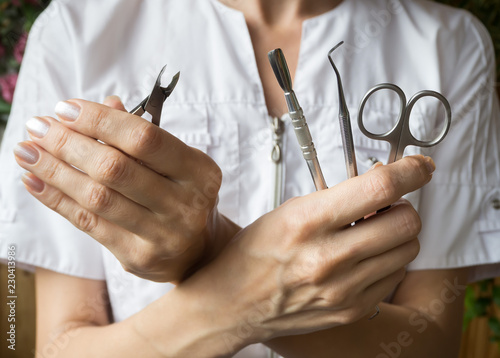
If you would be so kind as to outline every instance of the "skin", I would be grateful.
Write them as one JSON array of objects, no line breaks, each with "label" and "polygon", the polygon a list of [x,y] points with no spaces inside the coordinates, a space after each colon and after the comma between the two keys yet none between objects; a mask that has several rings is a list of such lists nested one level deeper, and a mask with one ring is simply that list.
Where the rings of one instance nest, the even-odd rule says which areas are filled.
[{"label": "skin", "polygon": [[[104,283],[74,278],[39,269],[37,275],[39,314],[37,347],[41,351],[50,347],[50,340],[68,342],[60,350],[60,356],[136,356],[137,352],[146,357],[228,357],[247,345],[290,335],[301,335],[350,324],[367,317],[377,303],[390,293],[405,276],[404,267],[418,255],[419,246],[416,236],[420,229],[418,215],[408,202],[397,200],[404,194],[425,185],[431,178],[427,159],[417,155],[386,166],[381,166],[364,175],[345,182],[327,190],[291,200],[239,232],[216,258],[174,289],[133,316],[119,323],[110,324],[103,295]],[[395,201],[394,207],[384,213],[372,216],[352,228],[349,223]],[[250,322],[250,330],[242,333],[241,322]],[[57,307],[58,313],[53,315],[48,307]],[[114,343],[116,337],[121,337],[119,348]],[[42,193],[37,196],[43,203],[45,199]]]},{"label": "skin", "polygon": [[[216,204],[222,177],[220,169],[212,159],[199,150],[189,147],[172,135],[139,117],[128,113],[117,105],[120,110],[81,100],[72,100],[72,104],[81,107],[80,116],[75,122],[60,114],[61,122],[49,117],[37,118],[51,128],[44,136],[30,131],[31,142],[21,143],[22,148],[33,150],[41,160],[36,164],[36,168],[45,173],[43,180],[32,192],[44,187],[43,196],[49,197],[48,206],[65,217],[81,230],[87,233],[109,249],[118,258],[125,270],[145,279],[161,282],[178,281],[195,265],[199,265],[212,259],[240,228],[217,212]],[[33,170],[24,183],[39,182]],[[199,194],[204,205],[196,205],[200,199]],[[108,144],[97,142],[95,137]]]},{"label": "skin", "polygon": [[[368,173],[324,191],[291,200],[241,231],[216,211],[216,196],[211,196],[206,207],[191,214],[189,221],[147,191],[151,183],[161,183],[166,189],[161,197],[169,197],[176,206],[192,204],[194,189],[201,185],[185,163],[195,163],[208,177],[217,178],[219,170],[208,156],[184,145],[162,130],[126,113],[117,99],[108,99],[106,104],[114,108],[80,100],[72,100],[83,109],[77,121],[57,120],[44,116],[51,128],[44,138],[33,137],[23,145],[31,146],[39,154],[36,163],[28,164],[17,157],[19,164],[29,172],[28,189],[38,200],[67,218],[111,250],[127,270],[141,277],[158,281],[182,280],[194,265],[199,269],[164,296],[135,315],[119,323],[111,323],[104,282],[76,278],[37,268],[37,349],[40,353],[56,344],[58,356],[85,357],[135,357],[139,351],[143,357],[227,357],[251,343],[264,342],[286,357],[332,357],[332,351],[340,356],[363,357],[385,354],[379,344],[396,340],[400,332],[411,332],[412,344],[401,351],[400,357],[454,357],[458,349],[463,295],[446,304],[443,313],[428,316],[426,329],[420,333],[411,318],[413,314],[422,315],[432,302],[440,296],[446,281],[464,283],[467,270],[419,271],[405,275],[404,268],[418,254],[419,217],[411,206],[398,198],[425,185],[431,178],[432,161],[422,157],[409,157],[390,165],[378,167]],[[292,75],[296,68],[300,39],[300,21],[335,7],[339,1],[256,1],[227,3],[244,12],[250,32],[270,114],[281,115],[284,109],[283,97],[267,64],[266,53],[280,46],[285,51]],[[382,313],[374,320],[367,321],[377,304],[396,288],[392,303],[380,304]],[[353,228],[348,224],[396,201],[390,210],[370,217]],[[82,143],[90,147],[93,159],[75,155]],[[175,148],[171,162],[157,155],[166,146]],[[147,232],[133,221],[137,216],[149,223]],[[75,181],[85,190],[72,193]],[[123,140],[137,136],[147,135],[140,141]],[[123,246],[122,236],[130,238],[128,247]],[[363,345],[352,341],[352,337],[362,337]],[[250,329],[242,331],[242,321],[249,323]],[[109,166],[109,153],[118,165]],[[68,164],[82,168],[86,174],[74,170]],[[103,145],[90,138],[97,138],[112,146]],[[106,119],[98,126],[95,119]],[[216,189],[221,180],[213,179]],[[202,307],[197,297],[204,297]],[[36,191],[30,182],[39,184]]]}]

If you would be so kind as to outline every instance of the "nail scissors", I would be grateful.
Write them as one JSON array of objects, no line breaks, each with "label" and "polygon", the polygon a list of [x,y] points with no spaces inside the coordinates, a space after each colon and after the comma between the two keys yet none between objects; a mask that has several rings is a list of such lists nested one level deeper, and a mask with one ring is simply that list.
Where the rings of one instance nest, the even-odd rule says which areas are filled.
[{"label": "nail scissors", "polygon": [[164,101],[170,96],[174,89],[177,84],[180,75],[180,71],[175,75],[174,75],[170,83],[167,87],[161,87],[161,78],[166,68],[166,64],[160,72],[158,76],[152,91],[149,96],[148,96],[143,100],[132,110],[129,113],[141,116],[146,112],[150,114],[152,118],[152,123],[159,127],[161,117],[162,109]]},{"label": "nail scissors", "polygon": [[[389,142],[391,147],[388,163],[391,163],[402,158],[405,149],[408,145],[412,145],[422,147],[431,147],[436,145],[442,141],[448,133],[451,123],[451,109],[448,100],[441,94],[437,92],[428,90],[421,91],[414,95],[407,103],[405,94],[396,84],[384,83],[376,86],[369,90],[363,99],[360,105],[358,119],[358,125],[363,134],[368,137],[375,140],[383,140]],[[379,134],[375,134],[367,130],[364,124],[363,115],[365,106],[369,98],[376,92],[384,89],[394,91],[398,95],[400,102],[400,112],[396,123],[393,128],[385,133]],[[433,97],[440,101],[444,107],[446,113],[445,124],[438,136],[430,140],[419,140],[414,137],[410,130],[410,115],[416,102],[423,97]]]}]

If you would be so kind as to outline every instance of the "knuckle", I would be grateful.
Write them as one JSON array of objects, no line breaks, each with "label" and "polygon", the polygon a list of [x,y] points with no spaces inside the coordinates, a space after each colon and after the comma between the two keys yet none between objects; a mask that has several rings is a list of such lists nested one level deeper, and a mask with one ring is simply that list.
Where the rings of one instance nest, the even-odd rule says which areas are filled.
[{"label": "knuckle", "polygon": [[44,169],[44,181],[46,181],[50,183],[54,183],[58,178],[60,174],[63,169],[63,164],[58,161],[54,161],[56,162],[51,165],[47,166]]},{"label": "knuckle", "polygon": [[395,184],[391,176],[386,173],[379,171],[373,171],[368,177],[363,188],[364,193],[369,197],[373,198],[378,201],[385,202],[392,201],[393,197],[395,193]]},{"label": "knuckle", "polygon": [[410,261],[412,261],[416,258],[420,251],[420,245],[419,240],[415,238],[416,239],[414,239],[408,243],[409,249],[408,247],[408,252],[410,257]]},{"label": "knuckle", "polygon": [[86,108],[88,112],[88,116],[90,119],[90,125],[94,128],[102,128],[102,127],[107,125],[107,119],[109,115],[109,110],[107,107],[103,106],[95,106],[87,103]]},{"label": "knuckle", "polygon": [[65,195],[61,192],[58,192],[54,195],[50,196],[48,201],[47,202],[47,206],[51,209],[56,212],[61,213],[63,208]]},{"label": "knuckle", "polygon": [[161,131],[149,122],[145,122],[136,128],[132,133],[133,138],[132,138],[135,145],[133,156],[140,157],[145,154],[154,153],[161,149],[162,141]]},{"label": "knuckle", "polygon": [[97,215],[85,209],[81,208],[75,212],[73,224],[80,230],[88,233],[92,233],[96,229],[98,220]]},{"label": "knuckle", "polygon": [[341,317],[343,323],[351,323],[353,318],[352,317],[353,310],[355,310],[357,306],[355,303],[355,296],[344,291],[336,290],[327,296],[328,305],[331,308],[342,312]]},{"label": "knuckle", "polygon": [[[397,283],[400,283],[406,276],[406,274],[407,272],[405,267],[403,267],[395,273],[395,279]],[[419,244],[418,247],[419,249]]]},{"label": "knuckle", "polygon": [[332,289],[325,293],[324,297],[328,307],[337,309],[341,309],[345,307],[346,306],[346,302],[348,301],[346,293],[337,289]]},{"label": "knuckle", "polygon": [[65,152],[65,150],[69,143],[70,137],[70,131],[64,128],[61,130],[56,131],[54,141],[53,140],[54,145],[53,150],[55,155],[59,157]]},{"label": "knuckle", "polygon": [[96,175],[99,181],[106,184],[115,183],[123,179],[126,173],[127,166],[126,159],[124,156],[118,153],[113,153],[108,155],[99,163],[96,171]]},{"label": "knuckle", "polygon": [[125,272],[132,274],[137,275],[140,273],[136,271],[133,266],[130,262],[125,263],[121,262],[121,265]]},{"label": "knuckle", "polygon": [[343,317],[344,324],[350,324],[355,322],[362,318],[365,314],[365,313],[362,306],[358,305],[354,306],[352,306],[344,312]]},{"label": "knuckle", "polygon": [[222,184],[223,176],[222,170],[220,168],[215,162],[211,161],[208,165],[207,176],[205,183],[205,191],[208,197],[212,199],[218,198],[217,197]]},{"label": "knuckle", "polygon": [[357,241],[359,242],[354,242],[348,243],[346,247],[344,249],[342,254],[340,254],[340,258],[342,259],[342,262],[348,261],[352,261],[357,259],[366,253],[366,244],[365,242],[361,242]]},{"label": "knuckle", "polygon": [[107,187],[100,185],[91,185],[88,193],[87,199],[85,200],[87,208],[94,212],[102,212],[108,209],[111,205],[111,191]]},{"label": "knuckle", "polygon": [[309,284],[313,286],[319,286],[323,283],[325,279],[328,274],[328,270],[323,255],[317,253],[313,254],[307,255],[302,264],[298,269],[300,270],[300,276]]},{"label": "knuckle", "polygon": [[312,237],[316,226],[313,221],[308,219],[308,212],[306,212],[301,208],[297,206],[289,206],[287,209],[289,215],[286,215],[287,219],[283,221],[282,226],[282,232],[286,233],[286,237],[290,240],[290,244],[296,245],[299,243],[305,242]]},{"label": "knuckle", "polygon": [[419,155],[415,156],[411,156],[404,158],[406,159],[409,167],[408,170],[414,172],[419,175],[417,176],[420,178],[425,179],[429,177],[429,171],[426,166],[424,157],[422,155]]},{"label": "knuckle", "polygon": [[420,232],[422,227],[422,223],[420,217],[415,209],[410,205],[404,205],[403,207],[404,209],[398,221],[402,229],[404,234],[411,236],[417,236]]},{"label": "knuckle", "polygon": [[157,263],[155,255],[155,252],[148,248],[143,245],[139,245],[139,247],[135,247],[131,248],[131,254],[126,266],[127,267],[126,271],[131,273],[144,275],[152,272],[156,267]]}]

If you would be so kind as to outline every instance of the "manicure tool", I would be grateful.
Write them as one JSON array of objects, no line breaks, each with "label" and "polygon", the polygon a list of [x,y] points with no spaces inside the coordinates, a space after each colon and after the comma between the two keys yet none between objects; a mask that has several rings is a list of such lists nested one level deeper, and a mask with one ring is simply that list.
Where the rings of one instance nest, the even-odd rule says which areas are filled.
[{"label": "manicure tool", "polygon": [[[448,133],[451,123],[451,109],[448,100],[441,94],[437,92],[428,90],[421,91],[415,94],[407,103],[405,94],[399,87],[394,84],[388,83],[382,83],[370,89],[364,97],[359,107],[358,125],[363,134],[368,137],[375,140],[383,140],[389,142],[391,148],[388,163],[391,163],[402,158],[405,149],[408,145],[412,145],[422,147],[431,147],[436,145],[442,141]],[[393,128],[386,132],[381,134],[375,134],[367,130],[364,125],[363,116],[365,106],[369,98],[376,92],[384,89],[394,91],[398,95],[400,102],[400,112],[396,123]],[[416,139],[411,133],[409,124],[410,120],[410,115],[416,102],[423,97],[433,97],[440,101],[444,107],[446,113],[445,124],[439,135],[433,139],[424,141]]]},{"label": "manicure tool", "polygon": [[175,75],[174,75],[170,83],[167,87],[161,87],[161,78],[166,68],[166,64],[160,72],[158,76],[152,91],[149,96],[148,96],[143,100],[132,110],[128,113],[135,114],[141,116],[147,111],[152,117],[152,123],[159,127],[161,117],[162,109],[164,101],[170,96],[174,89],[177,84],[180,75],[180,71]]},{"label": "manicure tool", "polygon": [[339,73],[333,61],[332,54],[336,49],[344,43],[343,41],[329,51],[328,56],[330,62],[336,74],[339,94],[339,119],[344,153],[348,179],[352,178],[358,175],[356,160],[354,143],[353,139],[349,111],[345,99],[341,78]]},{"label": "manicure tool", "polygon": [[[376,86],[369,90],[363,99],[360,105],[358,117],[358,124],[360,129],[364,135],[372,139],[379,140],[384,140],[390,143],[391,148],[388,163],[391,163],[402,158],[405,148],[409,145],[413,145],[421,147],[430,147],[436,145],[442,141],[447,134],[451,124],[451,110],[450,105],[446,98],[441,94],[437,92],[428,90],[421,91],[414,95],[407,104],[405,94],[397,85],[389,83],[384,83]],[[385,89],[395,91],[400,100],[400,112],[396,123],[393,128],[385,133],[379,134],[375,134],[367,130],[364,124],[363,115],[365,106],[370,97],[376,92]],[[426,141],[422,141],[415,138],[412,134],[409,127],[410,115],[413,108],[416,102],[423,97],[433,97],[439,100],[443,104],[446,114],[446,121],[444,127],[441,132],[436,138]],[[346,104],[339,72],[334,64],[331,56],[333,51],[343,44],[342,41],[329,52],[328,57],[337,76],[339,91],[339,117],[341,125],[343,143],[349,177],[357,175],[355,154],[349,118],[349,113]]]},{"label": "manicure tool", "polygon": [[[339,120],[346,166],[348,179],[358,176],[354,144],[349,113],[345,98],[340,74],[333,61],[332,54],[337,48],[341,46],[344,42],[342,41],[329,51],[328,58],[336,74],[339,97]],[[364,220],[364,217],[351,224],[353,225]]]},{"label": "manicure tool", "polygon": [[321,169],[319,163],[311,134],[304,116],[303,111],[299,104],[296,96],[293,90],[291,77],[289,71],[285,57],[281,49],[276,49],[268,52],[268,57],[273,70],[280,86],[283,90],[285,94],[285,98],[296,136],[307,164],[317,190],[328,189]]}]

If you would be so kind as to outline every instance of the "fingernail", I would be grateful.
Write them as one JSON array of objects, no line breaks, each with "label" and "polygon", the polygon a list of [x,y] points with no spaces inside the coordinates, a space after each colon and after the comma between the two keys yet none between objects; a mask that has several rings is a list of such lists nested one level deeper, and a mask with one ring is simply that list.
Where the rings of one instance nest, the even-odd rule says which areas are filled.
[{"label": "fingernail", "polygon": [[26,126],[29,133],[34,136],[40,138],[44,137],[47,133],[50,127],[50,123],[45,120],[41,118],[37,117],[33,117],[27,121]]},{"label": "fingernail", "polygon": [[383,163],[379,162],[375,163],[369,170],[369,171],[374,169],[378,167],[383,165]]},{"label": "fingernail", "polygon": [[18,143],[14,149],[14,154],[20,159],[25,162],[29,164],[35,164],[38,160],[39,158],[39,154],[37,150],[31,146],[27,144],[23,143]]},{"label": "fingernail", "polygon": [[435,164],[432,158],[427,156],[425,159],[426,166],[428,169],[430,174],[434,172],[436,168]]},{"label": "fingernail", "polygon": [[33,191],[37,193],[39,193],[43,191],[45,185],[44,182],[30,173],[24,173],[22,176],[22,180],[25,185]]},{"label": "fingernail", "polygon": [[113,95],[109,95],[111,96],[107,96],[104,100],[104,102],[112,101],[116,101],[121,102],[121,100],[119,96]]},{"label": "fingernail", "polygon": [[63,118],[64,119],[69,121],[73,121],[77,119],[80,113],[81,108],[77,105],[76,104],[65,101],[61,101],[59,102],[58,102],[55,108],[55,112],[58,116]]}]

